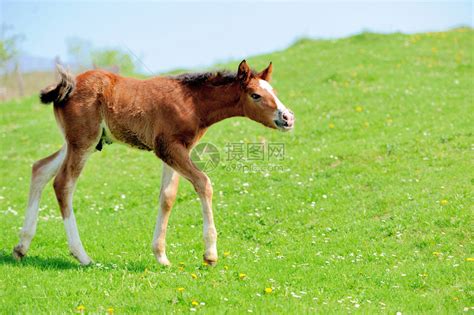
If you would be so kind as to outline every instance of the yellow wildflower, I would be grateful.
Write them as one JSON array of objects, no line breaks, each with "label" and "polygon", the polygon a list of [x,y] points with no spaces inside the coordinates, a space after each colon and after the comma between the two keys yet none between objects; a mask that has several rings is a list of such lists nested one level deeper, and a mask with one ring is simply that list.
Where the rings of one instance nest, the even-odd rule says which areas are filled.
[{"label": "yellow wildflower", "polygon": [[271,287],[268,287],[264,289],[265,293],[268,294],[272,293],[272,291],[273,291]]},{"label": "yellow wildflower", "polygon": [[194,300],[191,302],[192,306],[198,306],[199,304],[199,302],[195,300]]},{"label": "yellow wildflower", "polygon": [[436,251],[432,253],[433,255],[438,257],[442,255],[442,253],[440,252],[436,252]]},{"label": "yellow wildflower", "polygon": [[227,269],[228,271],[229,267],[225,265],[224,268],[226,271]]},{"label": "yellow wildflower", "polygon": [[227,251],[225,252],[224,253],[224,257],[226,257],[230,255],[230,253],[231,252]]},{"label": "yellow wildflower", "polygon": [[76,310],[82,313],[84,312],[85,308],[86,307],[82,305],[78,305],[80,306],[77,306]]},{"label": "yellow wildflower", "polygon": [[106,310],[108,312],[106,313],[110,315],[114,314],[114,309],[111,307],[110,307]]},{"label": "yellow wildflower", "polygon": [[194,273],[192,273],[191,276],[193,279],[197,279],[199,277]]},{"label": "yellow wildflower", "polygon": [[363,107],[361,106],[356,106],[355,110],[357,111],[355,112],[359,112],[359,113],[363,111]]},{"label": "yellow wildflower", "polygon": [[448,200],[444,199],[440,201],[440,203],[442,206],[446,206],[448,204]]},{"label": "yellow wildflower", "polygon": [[181,293],[185,290],[183,287],[179,287],[178,289],[177,287],[177,291]]},{"label": "yellow wildflower", "polygon": [[239,277],[242,281],[245,277],[246,278],[247,275],[244,273],[239,273]]},{"label": "yellow wildflower", "polygon": [[209,264],[205,261],[201,264],[204,266],[208,266]]},{"label": "yellow wildflower", "polygon": [[330,129],[334,129],[335,127],[336,126],[332,123],[330,123],[329,126]]},{"label": "yellow wildflower", "polygon": [[469,262],[474,262],[474,257],[470,257],[466,258],[466,261]]}]

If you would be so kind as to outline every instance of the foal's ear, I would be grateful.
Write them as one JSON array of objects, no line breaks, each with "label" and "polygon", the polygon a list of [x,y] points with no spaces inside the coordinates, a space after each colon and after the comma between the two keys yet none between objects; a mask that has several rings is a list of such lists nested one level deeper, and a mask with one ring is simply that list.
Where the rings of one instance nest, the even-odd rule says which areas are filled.
[{"label": "foal's ear", "polygon": [[245,60],[243,60],[239,65],[238,69],[237,78],[241,83],[241,84],[245,85],[250,81],[251,75],[251,71]]},{"label": "foal's ear", "polygon": [[269,66],[261,72],[258,75],[259,78],[264,80],[268,82],[271,80],[272,71],[273,69],[272,62],[270,62]]}]

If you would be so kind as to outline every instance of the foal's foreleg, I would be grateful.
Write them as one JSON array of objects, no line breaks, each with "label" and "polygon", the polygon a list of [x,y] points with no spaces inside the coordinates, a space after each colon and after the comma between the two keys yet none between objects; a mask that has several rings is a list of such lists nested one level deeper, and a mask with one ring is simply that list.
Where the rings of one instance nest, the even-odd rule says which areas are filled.
[{"label": "foal's foreleg", "polygon": [[192,183],[201,201],[203,218],[203,235],[205,246],[204,261],[212,265],[217,262],[217,233],[214,222],[212,208],[212,199],[213,191],[211,182],[207,175],[205,174],[196,167],[189,156],[189,150],[182,145],[174,144],[167,147],[165,152],[164,152],[158,148],[156,154],[178,172]]},{"label": "foal's foreleg", "polygon": [[163,165],[162,180],[159,199],[159,212],[154,233],[152,246],[155,256],[158,262],[163,265],[171,265],[166,254],[166,234],[169,216],[176,197],[179,181],[179,174],[164,162]]},{"label": "foal's foreleg", "polygon": [[57,172],[63,162],[66,155],[66,144],[59,151],[43,159],[38,161],[33,164],[28,204],[23,227],[20,233],[20,243],[14,248],[13,255],[15,259],[20,259],[25,256],[29,248],[31,242],[36,232],[39,208],[39,204],[42,192],[45,186]]},{"label": "foal's foreleg", "polygon": [[66,158],[57,175],[54,181],[54,188],[61,212],[67,236],[69,248],[72,255],[83,265],[87,265],[91,263],[91,260],[84,249],[80,239],[74,214],[72,201],[77,179],[81,172],[89,155],[89,150],[84,150],[76,149],[69,147],[68,149]]}]

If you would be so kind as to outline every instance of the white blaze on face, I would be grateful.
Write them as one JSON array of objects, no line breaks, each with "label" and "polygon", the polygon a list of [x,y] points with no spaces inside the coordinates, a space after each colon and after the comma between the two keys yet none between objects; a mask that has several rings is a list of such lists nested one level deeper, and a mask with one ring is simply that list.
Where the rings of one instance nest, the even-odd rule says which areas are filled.
[{"label": "white blaze on face", "polygon": [[259,83],[260,87],[269,92],[273,97],[274,98],[277,105],[277,109],[281,112],[283,112],[287,110],[287,109],[284,105],[278,98],[275,94],[271,85],[266,81],[265,80],[259,79]]}]

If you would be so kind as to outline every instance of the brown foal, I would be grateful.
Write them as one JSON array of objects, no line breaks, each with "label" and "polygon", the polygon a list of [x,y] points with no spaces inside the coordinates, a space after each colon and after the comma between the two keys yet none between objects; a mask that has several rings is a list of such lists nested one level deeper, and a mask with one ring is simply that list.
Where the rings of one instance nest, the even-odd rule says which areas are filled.
[{"label": "brown foal", "polygon": [[216,246],[217,232],[214,224],[212,208],[212,186],[208,177],[194,165],[190,158],[190,151],[211,125],[224,119],[235,116],[245,116],[268,127],[288,131],[294,127],[294,115],[279,100],[269,83],[272,71],[272,63],[260,73],[253,72],[244,60],[240,64],[236,75],[226,72],[187,74],[171,77],[156,77],[145,80],[125,78],[115,74],[99,70],[87,71],[74,78],[59,66],[60,82],[41,91],[40,98],[43,103],[54,103],[54,114],[65,139],[65,143],[59,151],[37,162],[33,166],[28,205],[19,243],[12,253],[17,260],[25,256],[36,231],[40,198],[45,185],[54,177],[54,188],[61,212],[71,253],[82,264],[86,265],[92,262],[81,243],[73,210],[72,202],[75,185],[89,155],[96,150],[101,150],[104,143],[121,142],[140,149],[152,151],[164,162],[159,202],[159,211],[152,244],[153,251],[159,264],[170,265],[165,250],[165,239],[168,220],[177,192],[179,177],[183,176],[192,183],[201,201],[204,222],[203,233],[205,246],[204,261],[213,265],[218,259]]}]

